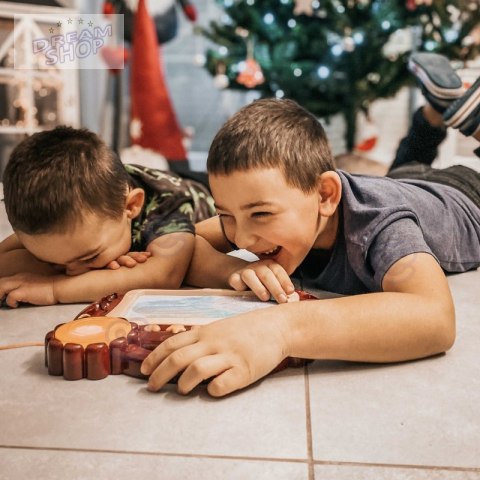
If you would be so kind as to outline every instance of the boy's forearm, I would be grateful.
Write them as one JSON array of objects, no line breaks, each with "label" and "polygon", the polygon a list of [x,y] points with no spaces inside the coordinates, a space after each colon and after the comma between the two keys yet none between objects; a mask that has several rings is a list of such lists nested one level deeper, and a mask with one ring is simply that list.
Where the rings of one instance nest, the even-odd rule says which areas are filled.
[{"label": "boy's forearm", "polygon": [[195,238],[195,247],[192,259],[184,283],[190,286],[216,288],[231,288],[228,283],[228,279],[233,272],[243,267],[249,263],[244,260],[221,253],[214,249],[204,238],[197,235]]},{"label": "boy's forearm", "polygon": [[0,253],[2,253],[13,250],[19,249],[23,249],[24,247],[22,244],[19,240],[16,234],[12,234],[1,241],[0,242]]},{"label": "boy's forearm", "polygon": [[83,274],[75,276],[68,276],[64,275],[56,277],[54,285],[54,296],[58,303],[67,303],[92,302],[112,293],[125,293],[129,290],[137,288],[155,288],[151,278],[139,279],[134,270],[140,266],[130,269],[123,267],[117,270],[93,270]]},{"label": "boy's forearm", "polygon": [[106,295],[113,293],[125,293],[130,290],[137,289],[175,289],[180,287],[191,259],[194,245],[194,237],[191,233],[177,232],[160,237],[150,243],[147,249],[152,255],[145,263],[138,264],[132,268],[124,267],[114,270],[108,269],[92,270],[79,276],[65,276],[57,277],[54,287],[54,295],[59,303],[70,303],[86,301],[95,301]]},{"label": "boy's forearm", "polygon": [[229,252],[233,249],[230,244],[226,238],[222,228],[219,215],[195,224],[195,234],[203,238],[215,249],[220,252],[225,253]]},{"label": "boy's forearm", "polygon": [[332,359],[371,362],[394,362],[426,357],[448,350],[454,342],[455,334],[454,309],[449,309],[448,304],[442,305],[413,294],[383,292],[364,295],[281,305],[276,309],[286,333],[287,355],[296,357],[316,359]]},{"label": "boy's forearm", "polygon": [[24,248],[19,249],[11,250],[0,252],[0,278],[22,273],[32,273],[46,275],[58,274],[51,266],[44,262],[39,261]]}]

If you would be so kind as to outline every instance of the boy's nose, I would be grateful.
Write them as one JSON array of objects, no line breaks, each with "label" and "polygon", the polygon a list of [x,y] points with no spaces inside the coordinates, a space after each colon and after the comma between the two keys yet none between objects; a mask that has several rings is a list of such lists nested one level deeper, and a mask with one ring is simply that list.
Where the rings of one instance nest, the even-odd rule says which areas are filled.
[{"label": "boy's nose", "polygon": [[241,249],[250,250],[252,246],[256,243],[257,239],[256,235],[250,231],[245,229],[243,229],[241,227],[236,229],[234,242],[237,247]]}]

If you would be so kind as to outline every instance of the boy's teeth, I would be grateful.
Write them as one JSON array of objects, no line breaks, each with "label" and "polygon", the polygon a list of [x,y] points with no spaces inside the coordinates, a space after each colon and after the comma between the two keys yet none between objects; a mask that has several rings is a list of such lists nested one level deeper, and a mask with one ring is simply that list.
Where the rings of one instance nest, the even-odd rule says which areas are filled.
[{"label": "boy's teeth", "polygon": [[268,251],[266,251],[262,254],[268,255],[276,251],[278,247],[276,247]]}]

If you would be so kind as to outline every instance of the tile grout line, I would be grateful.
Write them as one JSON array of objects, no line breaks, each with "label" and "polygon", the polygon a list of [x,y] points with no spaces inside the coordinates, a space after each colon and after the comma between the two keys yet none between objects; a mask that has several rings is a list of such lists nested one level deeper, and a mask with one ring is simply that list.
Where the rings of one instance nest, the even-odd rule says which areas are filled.
[{"label": "tile grout line", "polygon": [[315,476],[313,454],[312,434],[311,421],[311,410],[310,397],[309,378],[308,365],[304,365],[305,400],[306,422],[306,435],[307,447],[308,469],[308,480],[315,480]]},{"label": "tile grout line", "polygon": [[133,451],[129,450],[97,449],[77,448],[55,447],[45,447],[14,445],[0,445],[0,450],[5,449],[9,449],[39,451],[50,451],[80,453],[97,453],[129,455],[162,456],[168,457],[193,458],[224,460],[234,460],[259,461],[285,463],[294,463],[319,465],[340,466],[346,467],[353,466],[369,467],[373,468],[412,469],[439,471],[446,471],[469,472],[476,473],[480,472],[480,467],[464,467],[436,466],[405,464],[391,464],[360,462],[313,460],[311,463],[308,459],[290,458],[262,457],[204,454],[197,454],[166,452]]},{"label": "tile grout line", "polygon": [[184,453],[166,452],[144,451],[119,450],[107,449],[72,448],[62,447],[50,447],[11,445],[0,445],[0,450],[5,449],[40,451],[68,452],[77,453],[92,453],[130,455],[161,456],[170,457],[193,458],[225,460],[234,460],[257,461],[285,463],[294,463],[307,464],[309,460],[300,458],[259,457],[251,456],[245,456],[205,454]]},{"label": "tile grout line", "polygon": [[316,465],[329,465],[350,467],[359,466],[363,467],[380,468],[403,469],[416,469],[430,471],[444,471],[467,472],[475,473],[480,472],[480,467],[464,467],[442,466],[427,465],[405,464],[374,463],[366,462],[342,461],[327,461],[317,460],[313,462]]}]

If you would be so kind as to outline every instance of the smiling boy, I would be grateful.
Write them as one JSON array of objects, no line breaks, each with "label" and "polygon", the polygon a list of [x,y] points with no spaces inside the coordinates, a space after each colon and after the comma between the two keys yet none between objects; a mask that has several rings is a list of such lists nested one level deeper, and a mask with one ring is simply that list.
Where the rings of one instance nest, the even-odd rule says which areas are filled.
[{"label": "smiling boy", "polygon": [[[213,141],[208,158],[209,181],[219,216],[198,225],[195,252],[187,278],[188,283],[196,286],[250,288],[264,301],[273,295],[280,305],[218,321],[178,335],[161,344],[143,363],[142,372],[150,376],[149,389],[157,390],[176,374],[183,371],[178,383],[178,392],[187,393],[204,379],[215,377],[208,385],[209,394],[220,396],[246,386],[266,375],[287,356],[315,359],[337,359],[368,362],[394,362],[420,358],[446,351],[453,345],[455,337],[455,316],[453,302],[444,272],[462,272],[480,266],[480,205],[474,202],[479,193],[479,175],[469,170],[464,179],[467,194],[449,185],[422,180],[405,180],[351,175],[335,169],[324,131],[317,119],[291,100],[268,99],[255,102],[243,108],[223,126]],[[290,276],[300,288],[328,290],[349,296],[286,304],[286,295],[294,290]],[[247,265],[222,253],[236,248],[243,248],[256,254],[261,260]]]}]

